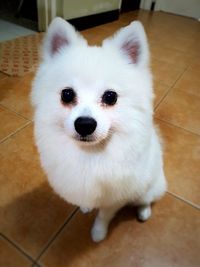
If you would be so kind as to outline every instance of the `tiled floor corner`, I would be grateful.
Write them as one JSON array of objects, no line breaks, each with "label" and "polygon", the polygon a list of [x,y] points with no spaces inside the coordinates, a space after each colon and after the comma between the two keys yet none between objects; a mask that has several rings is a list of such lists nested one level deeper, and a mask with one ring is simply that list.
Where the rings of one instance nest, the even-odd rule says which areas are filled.
[{"label": "tiled floor corner", "polygon": [[165,172],[168,180],[168,192],[165,197],[153,206],[153,216],[145,223],[139,223],[136,219],[134,207],[126,207],[119,212],[111,224],[107,239],[99,244],[92,243],[90,236],[90,230],[96,213],[83,214],[73,206],[66,203],[55,194],[49,186],[40,165],[38,155],[33,138],[32,111],[30,104],[30,89],[34,73],[30,73],[22,77],[12,78],[0,72],[0,183],[0,254],[0,266],[11,267],[15,266],[26,267],[93,267],[120,267],[124,266],[151,267],[196,267],[200,266],[200,135],[200,23],[192,19],[160,12],[135,11],[123,14],[118,21],[92,28],[82,32],[85,37],[89,39],[89,44],[100,44],[103,39],[135,19],[142,20],[148,36],[152,54],[151,59],[151,66],[154,78],[155,96],[155,123],[159,125],[164,145]]}]

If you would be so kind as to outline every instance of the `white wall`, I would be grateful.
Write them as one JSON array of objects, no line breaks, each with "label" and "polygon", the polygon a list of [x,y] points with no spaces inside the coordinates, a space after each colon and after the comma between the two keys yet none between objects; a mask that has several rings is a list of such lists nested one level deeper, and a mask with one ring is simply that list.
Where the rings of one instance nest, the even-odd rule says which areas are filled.
[{"label": "white wall", "polygon": [[63,0],[63,18],[65,19],[69,19],[81,17],[104,12],[114,10],[119,9],[121,5],[121,0],[73,0]]},{"label": "white wall", "polygon": [[56,16],[59,16],[67,20],[68,19],[76,18],[104,12],[109,11],[120,9],[121,5],[121,0],[37,0],[38,15],[39,25],[39,31],[46,31],[47,28],[52,19]]},{"label": "white wall", "polygon": [[200,0],[141,0],[140,8],[150,10],[151,5],[152,1],[155,1],[156,3],[155,7],[155,11],[159,11],[158,10],[167,12],[175,14],[182,15],[199,19],[200,17]]},{"label": "white wall", "polygon": [[200,18],[200,0],[176,0],[172,1],[166,0],[161,0],[161,5],[160,7],[162,11],[168,12],[172,13],[186,16],[196,18]]}]

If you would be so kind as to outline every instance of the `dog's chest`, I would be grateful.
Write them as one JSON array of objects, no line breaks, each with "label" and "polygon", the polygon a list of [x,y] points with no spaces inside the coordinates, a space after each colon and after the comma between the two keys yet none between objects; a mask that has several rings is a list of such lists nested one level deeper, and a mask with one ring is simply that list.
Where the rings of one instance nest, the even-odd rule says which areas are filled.
[{"label": "dog's chest", "polygon": [[[134,167],[134,162],[131,163],[123,158],[121,160],[117,159],[108,160],[106,156],[101,158],[96,158],[91,156],[90,158],[85,157],[81,159],[71,160],[75,158],[68,159],[64,166],[62,161],[58,167],[59,173],[55,174],[49,179],[53,180],[53,187],[58,193],[68,201],[79,206],[83,206],[88,208],[92,208],[109,205],[113,205],[117,202],[128,202],[135,199],[139,196],[143,189],[142,185],[139,182],[137,171]],[[60,176],[59,180],[55,178]]]},{"label": "dog's chest", "polygon": [[83,206],[89,208],[111,205],[117,202],[128,202],[137,198],[144,191],[144,186],[141,179],[142,175],[141,167],[136,158],[134,151],[127,146],[124,146],[120,149],[115,147],[114,151],[107,151],[104,153],[84,153],[79,149],[77,149],[73,146],[66,146],[64,142],[60,146],[61,142],[51,142],[51,143],[46,150],[46,146],[40,146],[42,164],[48,175],[49,182],[57,193],[67,201],[79,206]]}]

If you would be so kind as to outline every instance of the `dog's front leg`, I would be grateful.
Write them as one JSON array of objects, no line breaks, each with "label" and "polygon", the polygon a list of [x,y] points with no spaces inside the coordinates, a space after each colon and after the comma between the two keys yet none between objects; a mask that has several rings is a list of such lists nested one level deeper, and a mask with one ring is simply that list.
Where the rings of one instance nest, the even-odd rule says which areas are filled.
[{"label": "dog's front leg", "polygon": [[145,204],[147,205],[143,205],[138,207],[138,212],[137,210],[138,214],[138,218],[139,220],[144,222],[145,221],[149,219],[151,215],[151,205],[149,204]]},{"label": "dog's front leg", "polygon": [[82,207],[80,207],[81,212],[84,214],[88,213],[92,211],[93,210],[88,208]]},{"label": "dog's front leg", "polygon": [[122,206],[117,205],[117,206],[110,207],[104,208],[100,208],[99,212],[95,220],[93,227],[92,226],[91,234],[93,241],[97,242],[101,241],[106,237],[109,224],[115,214]]}]

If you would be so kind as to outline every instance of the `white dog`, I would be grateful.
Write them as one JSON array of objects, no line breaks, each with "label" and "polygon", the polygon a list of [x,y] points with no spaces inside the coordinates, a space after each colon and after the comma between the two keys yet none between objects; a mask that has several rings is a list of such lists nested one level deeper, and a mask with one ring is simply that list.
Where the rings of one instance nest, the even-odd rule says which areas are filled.
[{"label": "white dog", "polygon": [[148,66],[149,60],[148,46],[144,30],[140,22],[134,22],[118,31],[113,37],[104,40],[101,47],[94,46],[90,47],[85,39],[68,23],[60,18],[55,18],[48,29],[43,48],[43,62],[39,68],[33,84],[32,97],[32,102],[35,108],[35,136],[43,167],[54,190],[63,198],[69,202],[84,208],[90,209],[97,208],[99,212],[91,232],[93,241],[103,240],[106,236],[109,223],[117,211],[126,204],[131,203],[138,206],[138,215],[141,220],[147,220],[151,214],[151,203],[160,198],[166,190],[166,183],[163,171],[162,151],[158,136],[152,120],[153,111],[152,102],[153,98],[151,74]]}]

